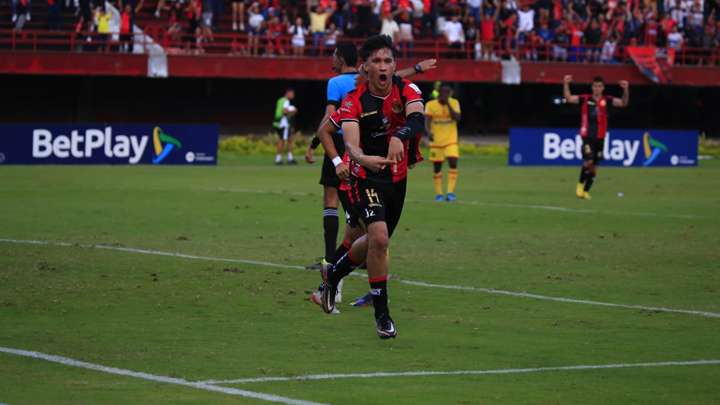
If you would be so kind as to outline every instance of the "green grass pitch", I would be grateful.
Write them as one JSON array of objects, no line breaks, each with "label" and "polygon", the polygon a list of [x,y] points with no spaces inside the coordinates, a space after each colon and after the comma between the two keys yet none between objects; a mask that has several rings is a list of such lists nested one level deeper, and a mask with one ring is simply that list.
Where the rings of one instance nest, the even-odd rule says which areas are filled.
[{"label": "green grass pitch", "polygon": [[720,160],[701,161],[698,168],[600,168],[589,202],[574,197],[578,167],[508,167],[504,157],[463,157],[460,161],[456,203],[435,203],[430,163],[424,162],[410,173],[406,208],[390,246],[390,308],[399,334],[396,340],[377,339],[371,308],[352,308],[346,303],[368,291],[367,278],[352,275],[345,282],[341,315],[326,315],[308,299],[320,280],[316,272],[301,269],[322,254],[322,195],[318,164],[275,167],[270,156],[222,156],[218,167],[90,166],[9,166],[0,168],[0,404],[438,404],[630,404],[720,404]]}]

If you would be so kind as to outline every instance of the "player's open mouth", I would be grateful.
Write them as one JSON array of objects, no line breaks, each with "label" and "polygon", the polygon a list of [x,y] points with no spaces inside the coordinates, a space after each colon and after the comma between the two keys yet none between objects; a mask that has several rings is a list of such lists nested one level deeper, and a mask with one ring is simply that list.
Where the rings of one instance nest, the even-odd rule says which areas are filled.
[{"label": "player's open mouth", "polygon": [[379,77],[380,81],[383,82],[383,83],[387,81],[387,74],[380,74]]}]

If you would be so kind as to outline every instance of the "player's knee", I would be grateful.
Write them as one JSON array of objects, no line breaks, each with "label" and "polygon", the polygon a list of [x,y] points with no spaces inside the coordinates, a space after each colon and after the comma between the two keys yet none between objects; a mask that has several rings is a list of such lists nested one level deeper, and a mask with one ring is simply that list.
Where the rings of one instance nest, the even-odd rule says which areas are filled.
[{"label": "player's knee", "polygon": [[387,234],[372,235],[374,236],[369,239],[369,250],[377,252],[386,252],[389,245],[389,238]]}]

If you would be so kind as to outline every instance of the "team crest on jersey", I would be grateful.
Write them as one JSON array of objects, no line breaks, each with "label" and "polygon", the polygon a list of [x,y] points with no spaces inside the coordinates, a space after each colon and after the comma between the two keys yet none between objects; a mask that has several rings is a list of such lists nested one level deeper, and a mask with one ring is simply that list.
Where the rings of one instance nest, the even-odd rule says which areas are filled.
[{"label": "team crest on jersey", "polygon": [[421,90],[413,83],[412,83],[408,86],[412,89],[418,94],[422,94]]},{"label": "team crest on jersey", "polygon": [[604,99],[602,99],[599,104],[604,107],[606,104],[606,100]]},{"label": "team crest on jersey", "polygon": [[403,111],[403,107],[401,103],[399,101],[395,100],[393,100],[391,108],[393,113],[398,114],[402,112]]},{"label": "team crest on jersey", "polygon": [[351,108],[353,104],[352,103],[351,101],[347,101],[345,104],[345,107],[350,108]]}]

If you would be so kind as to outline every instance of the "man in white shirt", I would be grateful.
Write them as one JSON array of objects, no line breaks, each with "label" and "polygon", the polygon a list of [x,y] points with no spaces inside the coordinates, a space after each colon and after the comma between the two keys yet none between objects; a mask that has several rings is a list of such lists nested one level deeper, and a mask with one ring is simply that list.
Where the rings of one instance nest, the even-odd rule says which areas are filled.
[{"label": "man in white shirt", "polygon": [[448,43],[450,51],[448,55],[448,59],[454,58],[463,58],[462,52],[461,52],[465,42],[465,38],[462,23],[459,22],[459,17],[457,14],[453,14],[450,21],[446,22],[444,29],[444,35]]},{"label": "man in white shirt", "polygon": [[529,3],[525,3],[522,8],[523,9],[518,11],[518,31],[523,32],[531,32],[534,28],[534,22],[535,10],[531,9],[530,5]]},{"label": "man in white shirt", "polygon": [[380,34],[389,36],[393,41],[393,43],[398,43],[399,39],[399,35],[400,31],[399,26],[392,16],[392,13],[387,13],[384,17],[382,22]]}]

